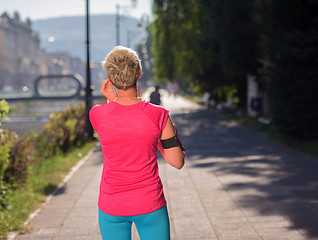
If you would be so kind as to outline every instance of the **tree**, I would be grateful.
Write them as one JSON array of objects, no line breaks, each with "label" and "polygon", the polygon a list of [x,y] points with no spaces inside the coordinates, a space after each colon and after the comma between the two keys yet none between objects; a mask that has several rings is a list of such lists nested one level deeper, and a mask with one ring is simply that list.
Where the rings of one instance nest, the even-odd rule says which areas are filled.
[{"label": "tree", "polygon": [[152,29],[153,41],[153,47],[152,49],[155,56],[155,76],[164,81],[171,81],[183,77],[191,78],[194,69],[198,67],[200,63],[196,59],[196,41],[198,33],[198,10],[196,0],[155,0],[154,3],[153,10],[155,18]]},{"label": "tree", "polygon": [[256,2],[258,6],[260,21],[263,27],[263,34],[261,42],[261,47],[263,54],[261,72],[265,79],[269,87],[272,105],[272,118],[278,129],[283,135],[301,138],[318,138],[318,114],[317,101],[315,97],[318,86],[318,72],[317,65],[318,61],[317,57],[318,51],[318,31],[317,26],[318,18],[317,14],[318,6],[318,1],[306,0],[301,1],[295,0],[284,0],[280,1],[260,0]]},{"label": "tree", "polygon": [[170,79],[183,77],[187,79],[198,88],[211,92],[218,87],[227,84],[235,83],[240,89],[239,93],[241,96],[242,103],[244,104],[246,96],[246,75],[256,73],[257,63],[256,59],[257,55],[257,37],[255,25],[251,17],[251,12],[253,8],[253,4],[248,0],[241,1],[229,0],[216,0],[212,1],[206,0],[188,0],[184,1],[178,0],[157,0],[154,4],[154,9],[155,19],[153,32],[154,40],[153,48],[156,61],[155,64],[155,71],[158,78]]},{"label": "tree", "polygon": [[[206,34],[202,37],[213,46],[212,52],[214,65],[213,71],[223,78],[222,82],[226,84],[235,84],[239,90],[238,93],[242,104],[246,104],[246,77],[248,73],[256,76],[258,65],[257,59],[259,55],[258,48],[258,31],[257,26],[253,20],[252,15],[254,8],[253,2],[249,0],[243,0],[239,1],[233,0],[213,0],[215,1],[204,0],[200,1],[202,11],[208,16],[203,22]],[[218,68],[221,68],[222,74],[220,75]],[[220,67],[215,69],[215,65]]]}]

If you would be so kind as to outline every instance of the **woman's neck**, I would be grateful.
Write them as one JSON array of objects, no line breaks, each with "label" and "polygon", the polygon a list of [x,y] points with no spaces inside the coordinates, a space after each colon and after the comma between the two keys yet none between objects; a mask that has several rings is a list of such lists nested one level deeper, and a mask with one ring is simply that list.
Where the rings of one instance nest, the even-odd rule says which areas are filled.
[{"label": "woman's neck", "polygon": [[129,98],[138,97],[137,90],[137,88],[133,86],[134,87],[129,88],[126,90],[117,89],[117,97],[120,98],[118,97],[125,98]]},{"label": "woman's neck", "polygon": [[118,103],[125,105],[129,105],[137,103],[142,101],[142,99],[138,97],[137,90],[137,88],[136,87],[132,87],[126,90],[122,90],[118,89],[117,92],[117,97],[113,100],[116,101]]}]

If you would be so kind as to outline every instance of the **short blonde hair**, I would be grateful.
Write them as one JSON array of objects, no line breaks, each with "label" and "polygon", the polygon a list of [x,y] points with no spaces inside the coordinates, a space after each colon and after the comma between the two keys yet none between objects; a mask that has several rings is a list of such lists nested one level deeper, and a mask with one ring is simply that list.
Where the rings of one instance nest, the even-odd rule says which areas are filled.
[{"label": "short blonde hair", "polygon": [[131,87],[136,83],[140,76],[142,69],[140,60],[137,53],[132,49],[121,46],[117,46],[110,51],[102,62],[102,66],[106,72],[108,78],[116,88],[120,89],[125,90]]}]

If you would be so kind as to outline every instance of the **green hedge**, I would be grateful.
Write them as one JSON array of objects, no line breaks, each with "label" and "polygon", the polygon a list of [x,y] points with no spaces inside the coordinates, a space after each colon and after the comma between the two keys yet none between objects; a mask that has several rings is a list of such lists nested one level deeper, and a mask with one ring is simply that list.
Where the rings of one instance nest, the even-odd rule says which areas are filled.
[{"label": "green hedge", "polygon": [[[12,206],[12,201],[19,201],[18,198],[22,201],[27,201],[27,198],[24,200],[24,195],[32,194],[32,190],[27,194],[29,187],[27,183],[28,179],[35,177],[28,175],[35,173],[30,169],[35,165],[55,156],[65,154],[75,147],[80,147],[86,142],[84,136],[86,116],[85,105],[79,106],[69,106],[64,111],[50,114],[50,121],[46,123],[41,131],[36,133],[30,133],[19,136],[14,132],[9,131],[5,129],[0,125],[0,213],[0,222],[4,223],[0,229],[0,239],[5,238],[8,232],[18,228],[16,221],[14,219],[3,219],[7,216],[4,212],[8,212]],[[5,119],[9,111],[9,106],[3,99],[0,103],[0,118]],[[25,214],[27,217],[28,211]]]}]

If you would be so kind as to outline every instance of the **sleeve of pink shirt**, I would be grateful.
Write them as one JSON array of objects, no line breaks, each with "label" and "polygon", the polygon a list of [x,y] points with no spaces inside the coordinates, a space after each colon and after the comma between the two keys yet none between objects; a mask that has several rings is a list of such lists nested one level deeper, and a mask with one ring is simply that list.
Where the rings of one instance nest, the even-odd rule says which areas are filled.
[{"label": "sleeve of pink shirt", "polygon": [[101,119],[98,117],[100,105],[96,105],[90,110],[89,115],[90,121],[92,125],[92,126],[97,132],[99,124],[98,122],[98,119]]},{"label": "sleeve of pink shirt", "polygon": [[159,122],[161,126],[160,127],[161,132],[165,129],[167,122],[169,114],[169,111],[165,109],[164,108],[161,114]]}]

